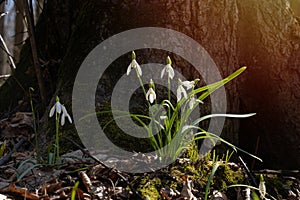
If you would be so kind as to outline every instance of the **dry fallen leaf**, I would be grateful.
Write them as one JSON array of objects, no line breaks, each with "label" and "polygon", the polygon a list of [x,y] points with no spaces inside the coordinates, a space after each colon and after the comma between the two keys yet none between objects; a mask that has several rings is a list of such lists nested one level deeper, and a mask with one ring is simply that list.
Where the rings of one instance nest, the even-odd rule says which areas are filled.
[{"label": "dry fallen leaf", "polygon": [[27,189],[25,188],[17,188],[15,187],[15,183],[11,183],[9,186],[9,192],[17,196],[21,196],[27,199],[32,200],[38,200],[40,199],[39,196],[38,196],[35,194],[29,193]]},{"label": "dry fallen leaf", "polygon": [[182,176],[183,182],[183,186],[180,196],[179,200],[180,199],[195,200],[197,200],[197,198],[193,195],[192,190],[192,180],[188,180],[190,179],[186,176],[184,176],[183,178]]},{"label": "dry fallen leaf", "polygon": [[213,192],[213,199],[216,200],[228,200],[227,196],[222,192],[220,192],[216,190],[214,191]]}]

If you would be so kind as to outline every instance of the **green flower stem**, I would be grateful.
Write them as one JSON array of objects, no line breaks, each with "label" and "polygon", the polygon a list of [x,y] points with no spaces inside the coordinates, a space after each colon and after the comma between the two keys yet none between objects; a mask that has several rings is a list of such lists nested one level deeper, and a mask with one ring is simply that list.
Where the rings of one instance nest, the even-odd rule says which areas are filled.
[{"label": "green flower stem", "polygon": [[37,162],[39,162],[39,158],[38,143],[37,127],[36,125],[35,110],[33,104],[31,90],[32,92],[33,88],[29,88],[30,103],[32,114],[33,123],[33,127],[35,135],[35,146],[36,156]]},{"label": "green flower stem", "polygon": [[146,99],[146,91],[144,87],[144,85],[142,81],[138,72],[137,68],[135,68],[138,79],[143,91],[145,97]]},{"label": "green flower stem", "polygon": [[[168,99],[171,105],[171,87],[170,84],[171,86],[170,82],[170,78],[168,75]],[[168,109],[168,118],[170,118],[171,114],[170,107]]]},{"label": "green flower stem", "polygon": [[55,145],[55,149],[56,155],[55,154],[54,152],[55,157],[56,156],[56,160],[58,160],[59,162],[60,164],[60,161],[59,161],[60,159],[59,150],[60,152],[59,147],[59,121],[60,117],[59,113],[56,112],[56,132]]}]

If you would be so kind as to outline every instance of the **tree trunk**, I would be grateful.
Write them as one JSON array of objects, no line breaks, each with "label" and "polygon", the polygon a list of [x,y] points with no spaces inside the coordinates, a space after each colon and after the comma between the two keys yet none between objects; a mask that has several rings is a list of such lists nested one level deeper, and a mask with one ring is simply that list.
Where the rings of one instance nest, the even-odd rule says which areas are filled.
[{"label": "tree trunk", "polygon": [[258,146],[259,154],[270,167],[299,168],[300,164],[299,155],[300,151],[299,146],[300,117],[299,116],[300,111],[299,102],[300,104],[299,93],[300,89],[299,84],[299,66],[300,64],[299,55],[300,28],[299,23],[289,8],[288,2],[284,0],[270,1],[251,1],[245,0],[239,2],[239,15],[243,16],[239,22],[239,37],[238,44],[240,63],[249,66],[249,70],[243,76],[244,81],[240,83],[240,88],[241,110],[247,112],[256,112],[257,116],[250,120],[243,121],[240,129],[241,135],[241,144],[253,153],[256,145],[256,141],[260,136],[260,142]]},{"label": "tree trunk", "polygon": [[[239,120],[226,120],[223,136],[234,143],[241,141],[241,148],[245,147],[251,151],[254,146],[257,136],[261,136],[260,153],[270,166],[275,162],[277,167],[291,167],[282,153],[278,151],[278,144],[272,144],[290,132],[287,141],[282,148],[289,151],[298,146],[297,142],[292,143],[291,138],[299,138],[299,111],[297,107],[299,102],[297,95],[299,91],[299,75],[297,66],[299,65],[299,25],[289,8],[286,0],[268,0],[264,1],[252,0],[244,0],[240,1],[230,0],[217,1],[213,0],[191,1],[182,0],[178,1],[171,0],[149,1],[104,1],[95,0],[84,2],[68,0],[63,3],[57,0],[47,2],[37,26],[38,45],[41,58],[49,62],[43,71],[49,92],[48,97],[60,95],[62,100],[70,109],[72,85],[79,67],[87,55],[97,44],[115,34],[131,29],[141,27],[165,27],[181,32],[191,37],[204,47],[209,52],[224,78],[243,65],[249,66],[247,72],[226,86],[228,113],[257,112],[257,116],[243,121],[239,130]],[[21,83],[25,82],[27,87],[32,84],[36,86],[34,82],[27,83],[33,75],[23,75],[31,61],[27,59],[29,49],[25,45],[18,69],[23,72],[16,72],[15,76]],[[9,93],[11,88],[17,88],[17,84],[11,81],[0,89],[1,111],[7,110],[8,105],[15,106],[17,101],[5,101],[15,93]],[[182,67],[187,63],[175,55],[174,59],[175,67],[189,78],[196,78],[193,69]],[[126,73],[127,63],[122,62],[122,68],[117,68],[112,77]],[[42,122],[47,124],[47,108]],[[278,155],[272,159],[268,159],[267,155]],[[297,152],[289,157],[296,160]],[[292,165],[300,167],[300,163],[296,161]],[[25,96],[21,93],[16,100]],[[43,140],[46,141],[46,134]]]},{"label": "tree trunk", "polygon": [[23,1],[19,1],[16,3],[18,3],[17,5],[15,4],[16,15],[15,20],[15,28],[14,45],[14,49],[13,53],[15,61],[16,62],[18,62],[20,53],[23,43],[25,39],[25,35],[24,16],[25,16],[24,12],[24,8]]},{"label": "tree trunk", "polygon": [[[1,47],[0,52],[0,75],[5,75],[4,72],[4,67],[6,58],[6,54],[4,52],[2,48]],[[4,32],[4,17],[1,17],[0,20],[0,33],[3,38]],[[4,6],[5,8],[4,4],[0,4],[0,11],[3,12],[4,10]],[[2,47],[2,45],[0,46]]]},{"label": "tree trunk", "polygon": [[[10,26],[12,19],[8,14],[4,15],[3,15],[0,20],[1,28],[0,26],[1,34],[1,35],[5,43],[11,54],[12,56],[12,45],[13,47],[11,40],[12,42],[10,35],[11,37],[9,30],[13,30],[12,26]],[[0,68],[1,72],[0,74],[5,75],[9,75],[11,72],[10,64],[8,56],[4,46],[2,45],[2,41],[1,44],[1,57],[2,55],[0,62],[1,62],[1,66]],[[7,9],[4,3],[2,4],[1,5],[1,12],[6,12],[8,13]]]},{"label": "tree trunk", "polygon": [[294,0],[289,0],[290,6],[295,16],[300,17],[300,1]]},{"label": "tree trunk", "polygon": [[42,11],[44,2],[43,0],[35,0],[37,1],[33,2],[35,6],[34,9],[34,21],[37,22],[40,15]]}]

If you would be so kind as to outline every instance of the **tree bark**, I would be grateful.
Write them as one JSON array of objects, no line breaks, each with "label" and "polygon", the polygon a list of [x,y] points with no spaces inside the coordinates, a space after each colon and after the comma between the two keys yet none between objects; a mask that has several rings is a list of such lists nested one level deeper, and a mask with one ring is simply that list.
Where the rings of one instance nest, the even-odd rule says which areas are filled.
[{"label": "tree bark", "polygon": [[[243,76],[243,82],[240,83],[240,88],[241,110],[247,112],[256,112],[257,116],[250,120],[242,121],[240,132],[241,132],[241,146],[245,146],[248,151],[254,152],[255,144],[258,137],[260,137],[258,156],[262,157],[267,164],[273,168],[299,168],[300,164],[299,155],[300,151],[299,144],[300,119],[298,113],[300,112],[299,85],[299,35],[300,31],[299,22],[294,17],[287,1],[282,0],[270,1],[249,1],[245,0],[239,2],[239,15],[243,16],[239,22],[239,37],[238,44],[240,63],[248,65],[250,69]],[[258,166],[263,167],[260,163]]]},{"label": "tree bark", "polygon": [[[4,54],[2,47],[0,50],[0,74],[2,75],[6,75],[2,72],[5,70],[3,70],[6,58],[5,55],[6,57],[5,52]],[[4,31],[4,18],[2,17],[0,17],[0,33],[3,37],[4,33],[3,35]],[[4,4],[0,4],[0,11],[2,11],[3,13],[4,9]]]},{"label": "tree bark", "polygon": [[19,1],[16,3],[18,3],[17,5],[15,4],[16,15],[15,20],[15,26],[14,45],[14,49],[13,53],[15,60],[15,62],[18,62],[20,53],[22,46],[23,43],[25,39],[25,33],[24,18],[25,14],[24,13],[24,8],[23,1]]}]

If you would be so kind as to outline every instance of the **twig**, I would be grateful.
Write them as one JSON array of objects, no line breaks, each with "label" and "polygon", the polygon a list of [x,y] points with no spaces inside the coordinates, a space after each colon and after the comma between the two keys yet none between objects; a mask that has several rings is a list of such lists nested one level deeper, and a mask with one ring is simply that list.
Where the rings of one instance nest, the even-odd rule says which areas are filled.
[{"label": "twig", "polygon": [[37,49],[36,41],[35,37],[34,24],[32,17],[31,18],[30,8],[28,4],[27,0],[24,0],[25,10],[25,15],[27,20],[28,26],[28,30],[31,46],[33,59],[33,63],[37,80],[39,88],[42,103],[45,105],[46,105],[46,98],[44,85],[41,73],[38,56]]},{"label": "twig", "polygon": [[[12,71],[14,71],[16,69],[16,65],[15,64],[12,56],[1,34],[0,35],[0,39],[3,46],[3,47],[0,48],[7,54],[10,64],[11,70]],[[8,14],[8,12],[4,12],[0,14],[0,18],[1,18],[6,15]]]},{"label": "twig", "polygon": [[264,170],[254,171],[254,173],[265,174],[272,174],[276,175],[289,176],[296,176],[300,177],[300,171],[298,170],[278,170],[262,169]]},{"label": "twig", "polygon": [[[80,149],[83,153],[87,155],[95,161],[103,166],[108,169],[111,169],[111,168],[107,166],[107,165],[93,157],[88,151],[83,148],[78,144],[74,141],[64,136],[62,137],[67,140],[73,144]],[[139,193],[138,191],[133,188],[133,187],[129,182],[121,173],[121,172],[116,169],[112,169],[129,187],[134,194],[138,196],[137,197],[140,199],[144,199],[143,198]]]},{"label": "twig", "polygon": [[[260,142],[260,136],[258,136],[256,141],[255,152],[254,150],[254,155],[257,156]],[[255,161],[257,160],[253,159],[251,166],[251,170],[253,170],[255,165]]]},{"label": "twig", "polygon": [[242,165],[242,169],[243,167],[244,169],[246,172],[246,173],[251,180],[251,181],[253,185],[253,186],[258,187],[258,185],[254,177],[249,169],[246,164],[241,157],[242,156],[238,156],[238,159]]},{"label": "twig", "polygon": [[0,75],[0,79],[3,79],[8,78],[12,75],[8,74],[6,75]]},{"label": "twig", "polygon": [[16,68],[13,58],[10,53],[8,48],[1,34],[0,35],[0,40],[3,46],[5,51],[4,51],[7,55],[10,63],[11,71],[14,71]]},{"label": "twig", "polygon": [[36,0],[36,3],[37,5],[41,11],[42,12],[43,12],[43,8],[40,3],[39,0]]}]

